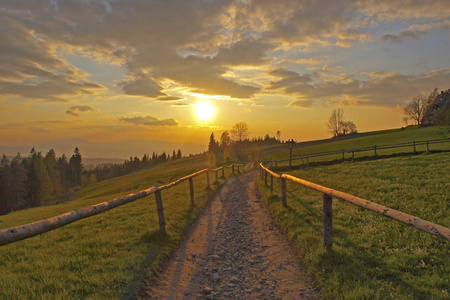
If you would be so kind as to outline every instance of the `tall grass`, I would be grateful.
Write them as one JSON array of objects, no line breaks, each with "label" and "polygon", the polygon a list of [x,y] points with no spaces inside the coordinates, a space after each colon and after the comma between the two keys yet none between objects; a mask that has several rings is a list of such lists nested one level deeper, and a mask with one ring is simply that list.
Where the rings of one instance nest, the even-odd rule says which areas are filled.
[{"label": "tall grass", "polygon": [[[275,184],[273,194],[264,184],[264,180],[260,180],[260,189],[269,206],[271,213],[296,247],[300,255],[317,281],[323,288],[322,294],[329,298],[344,299],[450,299],[450,243],[403,224],[337,199],[333,200],[333,251],[326,251],[322,245],[322,195],[292,182],[287,182],[287,194],[288,209],[281,206],[279,182]],[[347,162],[337,165],[316,167],[288,172],[292,175],[335,189],[355,195],[450,228],[450,154],[445,152],[359,162]]]},{"label": "tall grass", "polygon": [[[183,183],[171,189],[162,191],[163,202],[168,234],[164,236],[160,235],[155,199],[153,195],[109,211],[68,225],[53,231],[22,241],[0,247],[0,299],[37,299],[98,298],[132,298],[136,295],[141,285],[153,272],[157,272],[161,260],[169,254],[179,242],[187,226],[193,222],[201,209],[218,186],[218,183],[213,185],[211,190],[206,190],[206,174],[194,178],[195,206],[190,206],[189,183]],[[206,157],[199,157],[177,161],[139,172],[97,183],[79,191],[70,201],[59,205],[30,209],[13,213],[0,217],[0,229],[7,228],[35,221],[108,200],[151,187],[155,184],[163,185],[206,167]]]}]

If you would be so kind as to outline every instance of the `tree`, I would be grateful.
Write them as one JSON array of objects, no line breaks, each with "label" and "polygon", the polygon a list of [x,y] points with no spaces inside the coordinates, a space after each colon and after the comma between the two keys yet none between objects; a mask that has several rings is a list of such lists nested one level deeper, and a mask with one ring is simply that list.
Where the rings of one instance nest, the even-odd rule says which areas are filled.
[{"label": "tree", "polygon": [[231,140],[230,135],[228,131],[224,131],[221,136],[220,139],[220,146],[223,150],[231,144]]},{"label": "tree", "polygon": [[181,159],[182,157],[182,153],[180,149],[178,149],[177,155],[177,159]]},{"label": "tree", "polygon": [[52,189],[51,180],[47,172],[43,158],[41,152],[36,153],[33,148],[30,154],[28,170],[27,175],[27,185],[28,203],[29,207],[33,207],[40,206],[47,204],[51,196]]},{"label": "tree", "polygon": [[278,142],[281,142],[281,131],[278,130],[276,133],[276,135]]},{"label": "tree", "polygon": [[11,176],[11,172],[9,162],[5,154],[3,154],[0,163],[0,196],[1,194],[0,201],[0,215],[6,214],[10,212],[11,210],[10,205],[11,207],[10,192],[10,184],[12,180]]},{"label": "tree", "polygon": [[248,127],[246,123],[244,122],[237,122],[232,128],[230,132],[231,132],[231,135],[232,139],[238,142],[241,142],[247,138],[248,134]]},{"label": "tree", "polygon": [[52,189],[51,193],[53,197],[53,200],[59,200],[61,199],[63,194],[63,190],[62,185],[60,181],[61,176],[57,167],[57,160],[55,152],[53,149],[50,149],[46,155],[44,159],[44,163],[46,167],[46,169],[51,181]]},{"label": "tree", "polygon": [[215,141],[214,133],[211,133],[211,134],[208,147],[208,151],[211,152],[211,151],[217,153],[219,149],[219,145],[218,142]]},{"label": "tree", "polygon": [[341,125],[341,132],[343,135],[351,133],[355,133],[357,132],[356,125],[351,121],[343,121]]},{"label": "tree", "polygon": [[343,118],[344,110],[340,108],[333,110],[327,124],[329,134],[330,133],[335,137],[341,134],[341,130],[342,124],[344,120]]},{"label": "tree", "polygon": [[431,98],[432,96],[427,97],[423,95],[417,95],[407,102],[403,109],[404,114],[410,119],[416,122],[417,125],[422,125],[423,121],[423,119],[426,113],[432,102]]},{"label": "tree", "polygon": [[81,186],[82,184],[82,175],[84,167],[82,163],[82,158],[78,147],[76,147],[72,156],[69,161],[70,167],[71,165],[72,175],[72,179],[75,186]]}]

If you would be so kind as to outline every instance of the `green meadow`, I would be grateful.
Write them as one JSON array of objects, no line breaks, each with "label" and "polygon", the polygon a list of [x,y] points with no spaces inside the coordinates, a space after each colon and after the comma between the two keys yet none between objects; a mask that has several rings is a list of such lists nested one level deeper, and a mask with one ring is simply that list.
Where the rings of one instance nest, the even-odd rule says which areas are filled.
[{"label": "green meadow", "polygon": [[[404,224],[363,209],[335,198],[333,202],[333,247],[330,252],[323,248],[322,194],[295,183],[287,181],[287,208],[282,208],[280,183],[275,180],[273,193],[260,179],[259,184],[262,195],[266,201],[273,216],[297,249],[299,255],[320,287],[324,296],[331,299],[450,299],[450,242],[420,231]],[[321,185],[358,196],[450,228],[450,152],[438,152],[436,153],[401,156],[391,156],[387,152],[385,158],[361,161],[339,163],[299,169],[283,172]],[[373,141],[377,143],[407,142],[419,137],[427,139],[448,137],[448,127],[431,127],[386,133],[386,140],[382,134],[364,138],[319,145],[305,151],[323,151],[363,145],[368,145]],[[450,150],[448,142],[445,147]]]},{"label": "green meadow", "polygon": [[[162,195],[167,229],[167,236],[160,235],[155,199],[152,195],[95,216],[81,220],[47,233],[11,244],[0,247],[0,299],[56,299],[79,298],[86,299],[109,298],[134,298],[138,293],[142,283],[158,271],[161,261],[175,249],[188,225],[196,219],[200,210],[218,187],[227,179],[222,179],[211,185],[211,190],[206,190],[206,175],[202,174],[194,178],[195,206],[190,206],[189,181],[182,183],[173,188],[162,191]],[[72,210],[106,201],[151,187],[155,184],[164,185],[206,167],[207,159],[204,155],[175,161],[142,171],[93,184],[77,192],[71,200],[63,204],[19,211],[0,217],[0,230],[36,221],[61,214]],[[226,169],[225,176],[231,177],[231,169]],[[211,184],[216,179],[211,173]]]},{"label": "green meadow", "polygon": [[[293,149],[292,156],[306,155],[314,153],[327,152],[356,149],[367,147],[392,145],[416,141],[415,142],[450,138],[450,126],[435,126],[423,128],[412,126],[402,129],[397,129],[368,133],[357,134],[354,138],[333,141],[323,144],[305,147],[299,146]],[[400,154],[413,152],[413,146],[391,149],[377,150],[377,156],[391,156]],[[261,156],[262,161],[289,159],[289,150],[287,150],[270,153]],[[309,158],[308,163],[320,163],[325,161],[342,160],[342,153],[338,154]],[[438,151],[448,149],[448,143],[430,144],[429,151]],[[354,154],[355,159],[360,159],[373,156],[375,151],[371,150],[372,151],[358,152]],[[416,151],[421,152],[426,151],[426,145],[416,146]],[[294,160],[293,165],[299,165],[306,162],[305,158],[304,160]],[[345,153],[345,158],[350,159],[353,155],[350,153]],[[289,162],[281,162],[278,166],[288,166]]]}]

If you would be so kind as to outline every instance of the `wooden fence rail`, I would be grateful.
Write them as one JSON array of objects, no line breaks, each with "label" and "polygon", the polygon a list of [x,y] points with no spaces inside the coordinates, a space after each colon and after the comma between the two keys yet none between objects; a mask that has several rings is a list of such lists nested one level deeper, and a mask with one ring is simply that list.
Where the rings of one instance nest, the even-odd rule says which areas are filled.
[{"label": "wooden fence rail", "polygon": [[306,160],[306,165],[310,164],[309,163],[309,159],[312,158],[333,155],[342,154],[342,160],[346,159],[345,158],[345,154],[351,153],[353,160],[355,153],[373,151],[375,156],[378,156],[378,151],[388,149],[403,148],[408,147],[413,149],[413,153],[417,153],[417,146],[426,146],[426,152],[429,153],[430,151],[430,145],[450,142],[450,138],[443,138],[445,139],[440,139],[421,141],[417,141],[401,143],[390,145],[376,145],[368,147],[364,147],[355,149],[344,149],[333,151],[320,152],[308,154],[303,155],[293,156],[288,159],[279,160],[265,161],[262,163],[272,165],[274,164],[276,168],[280,162],[289,162],[289,166],[292,166],[292,161],[297,160]]},{"label": "wooden fence rail", "polygon": [[[447,240],[450,241],[450,229],[443,226],[426,221],[422,219],[393,209],[356,196],[322,186],[293,176],[286,174],[278,174],[273,172],[263,165],[263,163],[260,163],[261,172],[261,176],[264,176],[266,185],[267,185],[267,175],[281,179],[282,195],[282,203],[284,207],[287,207],[287,201],[286,180],[298,183],[304,186],[322,193],[323,195],[323,221],[324,225],[323,232],[323,238],[324,246],[328,248],[332,248],[332,198],[335,197],[390,218],[408,225],[420,230]],[[273,189],[273,185],[271,185],[271,189]]]},{"label": "wooden fence rail", "polygon": [[163,186],[155,185],[148,189],[94,205],[82,208],[63,214],[54,217],[28,224],[6,229],[0,231],[0,246],[12,243],[25,239],[53,230],[71,223],[109,210],[147,196],[154,194],[159,218],[160,231],[164,234],[166,233],[166,228],[161,191],[171,188],[185,181],[189,180],[190,192],[190,198],[191,204],[194,204],[194,191],[193,178],[205,173],[207,178],[207,189],[210,189],[210,180],[209,176],[211,171],[215,171],[217,180],[217,172],[221,170],[224,178],[224,168],[232,168],[234,175],[234,166],[236,166],[239,173],[239,166],[245,166],[242,164],[233,164],[229,166],[223,166],[213,170],[205,169],[181,178],[176,181]]}]

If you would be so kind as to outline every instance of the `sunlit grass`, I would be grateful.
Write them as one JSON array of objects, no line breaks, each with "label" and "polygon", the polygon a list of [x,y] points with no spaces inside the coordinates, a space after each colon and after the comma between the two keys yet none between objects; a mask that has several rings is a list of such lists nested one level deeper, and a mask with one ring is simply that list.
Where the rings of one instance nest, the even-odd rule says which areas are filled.
[{"label": "sunlit grass", "polygon": [[[279,182],[275,184],[273,194],[260,180],[260,189],[274,217],[298,249],[300,255],[317,281],[323,287],[323,295],[331,298],[346,299],[450,299],[450,243],[393,220],[368,211],[337,199],[333,200],[333,251],[327,252],[322,245],[322,194],[288,181],[287,187],[288,193],[287,199],[288,209],[281,206]],[[383,159],[363,162],[346,162],[338,165],[326,166],[288,172],[293,175],[325,186],[355,195],[450,228],[450,153],[442,153]]]},{"label": "sunlit grass", "polygon": [[[159,226],[154,194],[109,211],[68,225],[50,232],[12,244],[0,247],[0,299],[56,299],[79,298],[131,298],[135,296],[144,280],[157,271],[162,258],[166,257],[178,243],[186,227],[194,221],[199,211],[203,207],[218,185],[213,183],[212,190],[206,190],[206,175],[202,174],[194,179],[195,199],[195,206],[190,206],[189,183],[185,182],[171,189],[162,191],[162,195],[168,235],[163,237],[159,231]],[[60,205],[30,209],[13,213],[0,217],[0,228],[3,229],[28,223],[108,200],[150,187],[155,184],[163,185],[206,167],[206,157],[199,157],[177,161],[143,171],[97,183],[79,191],[70,201]],[[227,170],[225,174],[230,177],[231,170]],[[213,175],[210,183],[214,181]]]},{"label": "sunlit grass", "polygon": [[[335,141],[328,143],[305,147],[300,146],[293,149],[292,154],[294,156],[323,152],[338,151],[344,149],[348,150],[368,147],[399,144],[416,141],[422,141],[447,138],[450,138],[450,126],[433,126],[423,128],[413,127],[402,129],[389,130],[385,132],[381,131],[377,134],[359,137],[347,140]],[[378,150],[376,154],[380,156],[387,155],[391,155],[401,153],[413,153],[413,146],[392,149]],[[282,151],[268,154],[262,156],[262,161],[275,160],[289,159],[289,150]],[[330,155],[312,158],[308,160],[309,163],[336,160],[342,159],[342,154]],[[449,150],[449,143],[442,144],[432,144],[429,149],[432,151]],[[368,151],[364,152],[358,152],[354,153],[354,159],[375,155],[374,151]],[[416,147],[416,151],[421,152],[426,151],[426,145]],[[292,165],[298,165],[306,162],[306,160],[295,160]],[[352,153],[345,153],[345,157],[348,159],[352,157]],[[288,162],[279,164],[282,166],[288,165]]]}]

